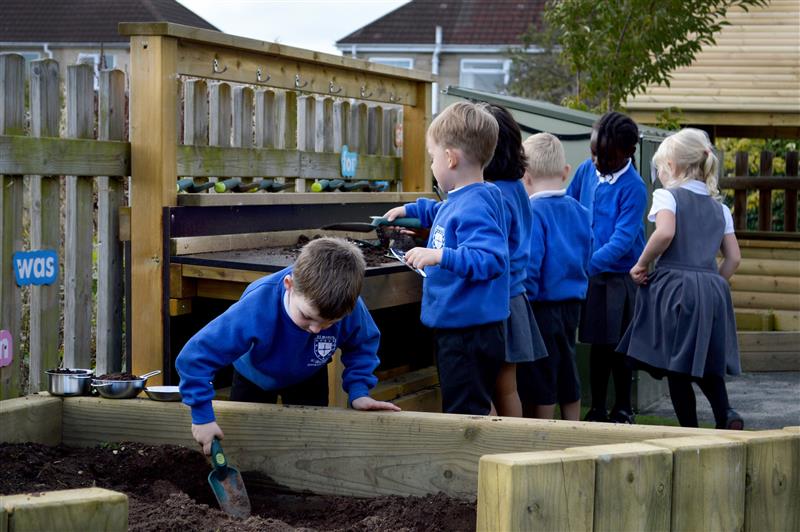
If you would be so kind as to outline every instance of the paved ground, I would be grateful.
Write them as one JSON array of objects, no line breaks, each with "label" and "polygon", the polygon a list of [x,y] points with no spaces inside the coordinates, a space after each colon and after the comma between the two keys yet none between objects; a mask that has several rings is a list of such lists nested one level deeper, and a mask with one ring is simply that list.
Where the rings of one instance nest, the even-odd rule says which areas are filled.
[{"label": "paved ground", "polygon": [[[800,426],[800,372],[762,372],[760,373],[749,373],[736,377],[729,377],[727,381],[730,403],[744,418],[746,429],[765,429],[782,428],[786,426]],[[700,423],[715,423],[709,403],[695,384],[697,403],[698,419]],[[674,410],[668,396],[641,413],[669,417],[675,417]]]}]

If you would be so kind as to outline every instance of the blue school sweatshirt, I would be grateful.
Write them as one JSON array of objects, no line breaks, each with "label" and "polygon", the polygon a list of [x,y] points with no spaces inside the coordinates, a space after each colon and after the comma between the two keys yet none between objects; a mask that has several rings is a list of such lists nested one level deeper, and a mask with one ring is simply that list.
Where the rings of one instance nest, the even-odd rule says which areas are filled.
[{"label": "blue school sweatshirt", "polygon": [[532,215],[530,258],[525,286],[529,301],[546,301],[551,302],[585,298],[588,284],[588,267],[592,249],[589,211],[573,198],[566,195],[564,190],[534,194],[530,200]]},{"label": "blue school sweatshirt", "polygon": [[241,375],[265,390],[275,390],[299,383],[323,368],[330,360],[337,348],[342,348],[343,376],[343,388],[349,395],[350,402],[365,395],[378,382],[373,373],[379,363],[377,352],[380,334],[365,305],[360,297],[353,312],[330,327],[315,334],[303,330],[292,321],[284,305],[284,277],[291,274],[292,266],[251,283],[245,290],[240,299],[191,338],[177,357],[176,368],[180,376],[180,390],[184,403],[191,407],[193,424],[204,424],[215,420],[211,401],[214,396],[212,381],[218,370],[232,363]]},{"label": "blue school sweatshirt", "polygon": [[500,181],[493,182],[501,191],[506,212],[506,232],[508,237],[510,288],[510,297],[512,298],[525,292],[524,282],[527,275],[527,266],[530,255],[530,229],[532,221],[532,217],[529,197],[521,180],[511,181]]},{"label": "blue school sweatshirt", "polygon": [[588,275],[593,276],[603,272],[628,273],[630,269],[637,261],[645,245],[644,230],[644,217],[647,204],[647,191],[644,182],[632,164],[612,183],[601,183],[592,160],[588,159],[579,166],[566,193],[576,199],[589,210],[593,237],[593,248]]},{"label": "blue school sweatshirt", "polygon": [[405,205],[407,216],[420,218],[422,225],[431,229],[427,247],[444,250],[440,265],[425,267],[426,277],[423,282],[421,320],[427,327],[444,328],[457,328],[481,325],[504,320],[509,316],[509,264],[505,214],[502,195],[498,187],[491,183],[479,182],[451,191],[445,201],[439,202],[425,198]]}]

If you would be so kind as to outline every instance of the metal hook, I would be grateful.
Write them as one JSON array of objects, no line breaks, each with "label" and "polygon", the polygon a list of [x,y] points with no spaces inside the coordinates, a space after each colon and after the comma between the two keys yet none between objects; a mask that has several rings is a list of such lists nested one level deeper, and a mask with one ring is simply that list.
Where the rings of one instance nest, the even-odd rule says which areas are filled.
[{"label": "metal hook", "polygon": [[219,74],[219,73],[223,73],[227,70],[227,66],[224,66],[221,70],[219,66],[219,62],[216,58],[214,59],[213,60],[213,72]]},{"label": "metal hook", "polygon": [[257,81],[260,82],[267,82],[271,79],[271,75],[267,74],[265,78],[262,78],[262,70],[259,66],[257,69]]},{"label": "metal hook", "polygon": [[329,93],[333,94],[337,94],[341,92],[342,91],[342,87],[340,85],[337,89],[333,81],[332,79],[329,83]]},{"label": "metal hook", "polygon": [[295,87],[299,89],[302,88],[306,87],[308,85],[308,81],[306,81],[301,83],[301,78],[300,74],[296,74],[295,77]]},{"label": "metal hook", "polygon": [[373,93],[371,92],[370,91],[367,95],[366,89],[367,89],[366,85],[362,85],[360,89],[360,96],[363,98],[367,98],[371,97]]},{"label": "metal hook", "polygon": [[401,101],[403,99],[402,98],[398,96],[396,97],[395,98],[394,93],[390,93],[388,98],[391,103],[397,103]]}]

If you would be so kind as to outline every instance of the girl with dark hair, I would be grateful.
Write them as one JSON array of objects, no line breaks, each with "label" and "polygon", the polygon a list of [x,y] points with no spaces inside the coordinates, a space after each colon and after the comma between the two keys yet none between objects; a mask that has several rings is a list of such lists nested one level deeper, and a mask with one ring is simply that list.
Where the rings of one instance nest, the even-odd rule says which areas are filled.
[{"label": "girl with dark hair", "polygon": [[[636,285],[627,273],[636,263],[644,247],[644,216],[647,203],[647,189],[632,160],[639,140],[638,128],[632,118],[617,112],[608,112],[594,124],[590,141],[591,157],[579,166],[566,193],[581,202],[590,212],[593,238],[592,253],[589,266],[589,285],[579,327],[579,341],[591,344],[590,364],[591,408],[585,417],[586,421],[633,423],[634,419],[631,403],[632,371],[621,354],[614,350],[631,322],[635,303]],[[609,415],[606,409],[608,380],[613,372],[616,401]]]},{"label": "girl with dark hair", "polygon": [[498,415],[522,417],[522,406],[517,388],[516,363],[527,363],[546,357],[547,351],[525,292],[524,281],[527,275],[527,266],[530,256],[530,232],[532,217],[528,196],[521,179],[527,166],[527,160],[522,144],[521,132],[517,123],[508,110],[500,106],[487,104],[486,108],[497,120],[499,127],[498,142],[492,159],[483,172],[484,179],[494,183],[501,191],[505,210],[510,270],[510,315],[506,322],[506,353],[505,362],[498,377],[493,402]]}]

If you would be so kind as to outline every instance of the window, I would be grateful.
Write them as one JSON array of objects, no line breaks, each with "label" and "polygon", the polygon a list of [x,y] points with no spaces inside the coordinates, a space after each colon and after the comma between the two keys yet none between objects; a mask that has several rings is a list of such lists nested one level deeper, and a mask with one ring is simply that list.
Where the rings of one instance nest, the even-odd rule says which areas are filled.
[{"label": "window", "polygon": [[41,58],[41,52],[33,52],[22,51],[18,52],[13,52],[23,56],[25,63],[25,67],[29,72],[31,62],[37,60]]},{"label": "window", "polygon": [[99,70],[112,69],[115,65],[115,55],[103,54],[103,65],[100,64],[100,53],[79,53],[77,61],[77,64],[87,64],[93,66],[94,70],[94,76],[95,80],[94,84],[94,88],[97,89],[99,85]]},{"label": "window", "polygon": [[461,59],[459,83],[462,87],[493,92],[500,92],[504,91],[509,79],[510,60],[478,59]]},{"label": "window", "polygon": [[368,61],[394,67],[409,69],[413,69],[414,63],[413,58],[397,57],[370,57]]}]

